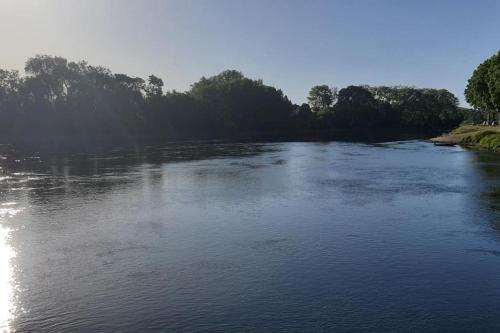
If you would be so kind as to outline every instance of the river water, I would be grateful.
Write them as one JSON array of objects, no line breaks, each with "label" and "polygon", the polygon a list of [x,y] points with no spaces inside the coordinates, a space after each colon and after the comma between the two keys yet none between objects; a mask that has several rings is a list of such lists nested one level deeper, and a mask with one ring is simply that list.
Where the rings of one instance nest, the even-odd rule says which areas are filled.
[{"label": "river water", "polygon": [[500,156],[489,153],[468,151],[458,147],[436,147],[421,140],[372,144],[331,142],[325,143],[232,144],[196,143],[91,154],[23,154],[3,145],[0,159],[0,332],[122,332],[281,332],[500,331]]}]

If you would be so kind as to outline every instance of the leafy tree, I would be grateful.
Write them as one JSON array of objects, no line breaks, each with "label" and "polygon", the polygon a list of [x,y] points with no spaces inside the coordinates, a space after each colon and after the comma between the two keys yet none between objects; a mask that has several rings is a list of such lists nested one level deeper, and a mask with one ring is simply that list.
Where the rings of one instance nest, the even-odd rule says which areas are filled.
[{"label": "leafy tree", "polygon": [[349,86],[340,90],[338,94],[338,103],[343,103],[350,104],[355,106],[359,106],[363,105],[372,106],[375,102],[374,98],[370,91],[360,86]]},{"label": "leafy tree", "polygon": [[291,116],[292,104],[281,90],[263,84],[262,80],[254,80],[247,78],[239,71],[229,70],[208,78],[204,78],[193,84],[189,93],[198,101],[205,113],[210,114],[213,126],[223,132],[240,132],[273,131],[286,129]]},{"label": "leafy tree", "polygon": [[473,73],[465,90],[465,96],[468,103],[472,106],[485,112],[489,118],[495,113],[500,112],[500,52],[497,53],[479,65]]},{"label": "leafy tree", "polygon": [[304,103],[297,107],[297,116],[298,116],[305,119],[312,117],[312,111],[309,105],[310,104]]},{"label": "leafy tree", "polygon": [[307,98],[311,107],[312,111],[318,113],[324,113],[329,111],[336,98],[336,89],[330,87],[326,85],[317,85],[312,87]]},{"label": "leafy tree", "polygon": [[[70,62],[61,57],[38,55],[27,60],[24,77],[15,71],[0,70],[0,139],[6,141],[27,140],[31,142],[47,141],[87,144],[104,141],[130,142],[175,139],[223,138],[257,135],[265,136],[277,134],[300,135],[310,130],[327,132],[335,128],[351,127],[377,129],[383,129],[388,127],[445,128],[456,125],[466,116],[476,116],[457,109],[457,99],[446,90],[418,89],[411,87],[386,87],[350,86],[338,91],[325,85],[312,87],[308,98],[309,104],[294,105],[281,90],[264,84],[262,80],[255,80],[245,77],[240,71],[228,70],[210,77],[203,77],[186,92],[163,91],[164,84],[161,78],[151,75],[147,80],[122,74],[115,74],[105,67],[90,65],[84,61]],[[471,82],[484,84],[487,89],[489,104],[498,106],[498,56],[489,61],[482,80]]]},{"label": "leafy tree", "polygon": [[361,86],[349,86],[340,90],[338,94],[338,100],[334,108],[334,120],[336,124],[346,127],[354,127],[363,128],[379,126],[382,127],[389,127],[393,125],[394,118],[392,110],[389,104],[384,101],[377,101],[369,90]]},{"label": "leafy tree", "polygon": [[4,70],[0,69],[0,112],[13,111],[21,106],[20,93],[20,88],[22,84],[18,71],[14,71]]},{"label": "leafy tree", "polygon": [[163,89],[164,83],[162,79],[154,75],[150,75],[148,78],[148,83],[145,88],[145,90],[147,98],[153,98],[161,96],[163,93]]},{"label": "leafy tree", "polygon": [[458,103],[458,99],[451,93],[444,89],[420,89],[412,87],[401,86],[389,87],[385,86],[377,87],[363,86],[369,90],[378,102],[387,103],[392,110],[392,114],[393,122],[398,122],[405,127],[424,128],[450,128],[459,124],[463,119],[464,114],[457,109]]},{"label": "leafy tree", "polygon": [[488,78],[487,82],[491,103],[494,109],[497,113],[500,112],[500,52],[490,58],[490,62],[488,72]]}]

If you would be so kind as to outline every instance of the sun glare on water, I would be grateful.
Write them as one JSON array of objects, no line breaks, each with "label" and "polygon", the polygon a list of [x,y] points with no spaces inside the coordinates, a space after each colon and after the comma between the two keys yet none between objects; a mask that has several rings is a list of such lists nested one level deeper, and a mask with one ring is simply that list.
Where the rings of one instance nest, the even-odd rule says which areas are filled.
[{"label": "sun glare on water", "polygon": [[10,230],[1,224],[6,217],[11,217],[18,213],[19,209],[12,208],[11,202],[0,205],[0,333],[6,333],[11,331],[10,325],[13,318],[14,305],[13,298],[14,280],[12,265],[12,261],[15,256],[15,252],[9,244],[9,236]]}]

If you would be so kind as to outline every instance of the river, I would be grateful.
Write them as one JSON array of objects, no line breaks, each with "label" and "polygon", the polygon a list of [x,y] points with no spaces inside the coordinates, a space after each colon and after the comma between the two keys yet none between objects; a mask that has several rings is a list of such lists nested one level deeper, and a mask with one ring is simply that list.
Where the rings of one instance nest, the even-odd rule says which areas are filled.
[{"label": "river", "polygon": [[500,156],[490,153],[468,151],[459,147],[436,147],[421,140],[372,144],[334,142],[251,144],[196,143],[117,150],[92,154],[21,154],[8,145],[0,147],[0,332],[57,332],[307,332],[500,331]]}]

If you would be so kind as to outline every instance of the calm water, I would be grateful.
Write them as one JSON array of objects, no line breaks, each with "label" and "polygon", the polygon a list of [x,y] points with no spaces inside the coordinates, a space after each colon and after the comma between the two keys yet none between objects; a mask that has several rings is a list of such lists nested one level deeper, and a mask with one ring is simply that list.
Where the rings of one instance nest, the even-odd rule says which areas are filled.
[{"label": "calm water", "polygon": [[145,332],[281,332],[500,331],[500,155],[472,152],[457,148],[435,147],[427,143],[415,141],[380,144],[324,143],[241,144],[197,144],[105,153],[96,155],[24,156],[5,145],[1,150],[0,197],[0,331]]}]

